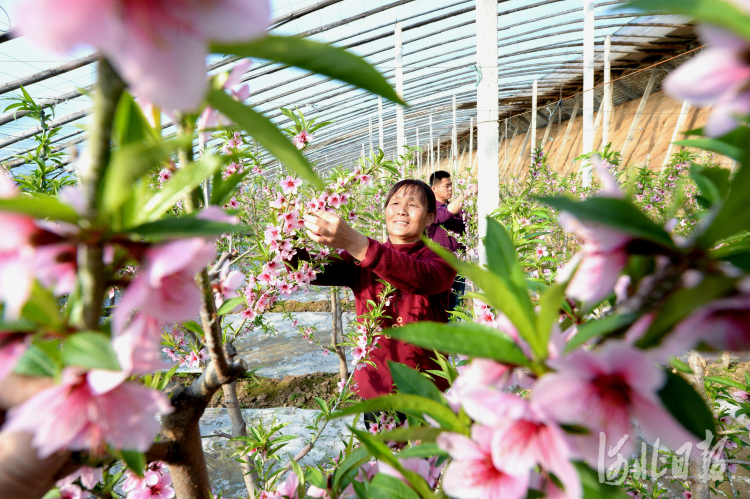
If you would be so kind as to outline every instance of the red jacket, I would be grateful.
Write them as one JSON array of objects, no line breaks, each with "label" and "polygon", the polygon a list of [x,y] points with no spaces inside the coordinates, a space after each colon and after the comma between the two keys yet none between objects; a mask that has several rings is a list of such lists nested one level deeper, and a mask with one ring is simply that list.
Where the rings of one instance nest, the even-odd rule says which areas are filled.
[{"label": "red jacket", "polygon": [[[357,393],[367,399],[394,392],[393,381],[388,368],[388,361],[395,361],[420,370],[440,370],[438,364],[431,359],[435,357],[434,352],[393,339],[388,338],[386,329],[420,321],[448,322],[449,295],[456,271],[421,241],[410,244],[395,245],[389,242],[384,244],[370,239],[364,260],[358,264],[349,253],[343,252],[341,260],[334,258],[315,279],[314,285],[350,287],[354,292],[357,316],[370,312],[368,300],[378,301],[377,295],[382,291],[383,285],[378,279],[388,282],[397,289],[389,306],[385,308],[385,314],[392,318],[381,319],[385,336],[381,336],[377,346],[371,353],[369,359],[375,363],[378,369],[366,364],[353,375],[358,386]],[[436,377],[435,382],[442,391],[448,388],[448,382],[442,378]]]}]

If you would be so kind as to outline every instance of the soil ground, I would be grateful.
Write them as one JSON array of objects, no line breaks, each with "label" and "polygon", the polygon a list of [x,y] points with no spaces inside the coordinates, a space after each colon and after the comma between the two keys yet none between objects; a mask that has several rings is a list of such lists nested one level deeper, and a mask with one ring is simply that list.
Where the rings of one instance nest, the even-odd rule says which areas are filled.
[{"label": "soil ground", "polygon": [[[237,381],[237,394],[241,408],[260,408],[293,407],[308,409],[319,409],[314,397],[319,397],[329,403],[337,392],[338,374],[319,372],[298,376],[287,376],[281,379],[254,376]],[[174,376],[173,381],[189,386],[199,375],[188,373],[181,373]],[[208,406],[220,408],[226,407],[223,402],[223,392],[219,390]]]},{"label": "soil ground", "polygon": [[[292,300],[278,301],[269,311],[270,312],[282,313],[287,312],[331,312],[331,304],[329,300],[324,300],[303,302]],[[353,302],[346,300],[340,300],[340,306],[345,312],[354,311]]]}]

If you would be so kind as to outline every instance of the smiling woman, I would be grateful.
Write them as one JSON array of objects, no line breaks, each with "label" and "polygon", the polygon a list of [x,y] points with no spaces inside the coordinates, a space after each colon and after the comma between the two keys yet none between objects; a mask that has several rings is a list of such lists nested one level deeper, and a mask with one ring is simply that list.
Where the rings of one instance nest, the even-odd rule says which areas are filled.
[{"label": "smiling woman", "polygon": [[[449,265],[422,242],[421,236],[434,218],[436,202],[433,192],[425,183],[417,180],[405,180],[395,184],[386,197],[386,224],[389,236],[387,242],[381,243],[356,231],[337,215],[319,210],[305,216],[305,225],[311,238],[324,245],[342,250],[341,257],[328,264],[312,283],[317,285],[350,287],[354,292],[357,316],[371,312],[370,302],[376,302],[385,287],[384,281],[395,287],[396,291],[386,308],[382,324],[384,331],[370,357],[375,367],[365,364],[353,374],[362,398],[371,398],[393,392],[393,383],[387,361],[397,362],[423,371],[439,369],[433,352],[389,338],[387,329],[419,321],[447,322],[449,292],[456,273]],[[442,391],[448,387],[448,382],[440,377],[435,382]],[[309,256],[300,251],[299,257],[304,259]]]}]

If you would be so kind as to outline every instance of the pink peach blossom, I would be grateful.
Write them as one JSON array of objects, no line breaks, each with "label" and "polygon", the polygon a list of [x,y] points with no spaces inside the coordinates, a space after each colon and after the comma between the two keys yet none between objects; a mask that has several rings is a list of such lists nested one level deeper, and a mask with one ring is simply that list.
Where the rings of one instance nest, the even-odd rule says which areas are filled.
[{"label": "pink peach blossom", "polygon": [[300,133],[295,136],[292,140],[293,144],[300,150],[304,148],[308,144],[312,141],[313,135],[306,130],[302,130]]},{"label": "pink peach blossom", "polygon": [[[583,302],[598,302],[612,292],[621,271],[627,261],[628,256],[625,249],[631,238],[627,235],[589,221],[583,222],[564,212],[559,215],[559,222],[567,230],[584,239],[583,249],[571,259],[557,275],[557,280],[561,282],[568,281],[567,296]],[[596,155],[592,161],[601,179],[604,189],[599,195],[607,197],[623,197],[616,181],[607,170],[602,160]]]},{"label": "pink peach blossom", "polygon": [[147,470],[145,471],[144,476],[140,477],[128,469],[125,473],[125,480],[123,483],[122,488],[124,492],[129,492],[128,499],[132,499],[131,495],[134,496],[139,491],[148,486],[152,486],[157,484],[160,476],[158,472]]},{"label": "pink peach blossom", "polygon": [[130,85],[133,93],[166,108],[182,110],[197,109],[207,89],[206,80],[207,41],[211,40],[225,42],[239,41],[261,36],[265,31],[270,15],[269,2],[262,0],[220,0],[212,2],[197,0],[108,1],[96,0],[34,0],[20,3],[17,15],[20,33],[45,49],[68,54],[80,45],[89,45],[102,52]]},{"label": "pink peach blossom", "polygon": [[63,486],[59,488],[60,499],[82,499],[82,491],[80,487],[74,484],[68,484]]},{"label": "pink peach blossom", "polygon": [[18,361],[25,353],[32,339],[31,335],[21,333],[5,332],[0,332],[0,381],[13,371]]},{"label": "pink peach blossom", "polygon": [[77,249],[73,244],[65,243],[59,244],[51,244],[37,247],[34,257],[34,264],[36,277],[43,286],[53,288],[53,293],[57,296],[61,296],[72,292],[77,281],[77,266],[76,261]]},{"label": "pink peach blossom", "polygon": [[[6,321],[10,322],[18,320],[22,309],[29,297],[33,280],[34,266],[34,249],[30,245],[30,238],[40,231],[32,217],[4,212],[0,212],[0,227],[2,231],[0,239],[0,300],[5,306],[4,312]],[[14,198],[18,193],[14,183],[4,173],[0,172],[0,198]]]},{"label": "pink peach blossom", "polygon": [[170,499],[175,497],[175,492],[171,485],[172,483],[172,479],[170,474],[164,474],[159,476],[157,481],[154,485],[149,484],[137,491],[134,495],[133,499]]},{"label": "pink peach blossom", "polygon": [[522,499],[526,497],[529,481],[529,471],[521,473],[497,467],[492,458],[491,445],[493,432],[492,428],[475,425],[472,429],[470,439],[462,435],[442,432],[437,439],[438,446],[449,453],[453,459],[446,469],[443,478],[443,486],[445,493],[458,499]]},{"label": "pink peach blossom", "polygon": [[90,378],[92,374],[82,374],[71,367],[63,371],[61,383],[42,391],[21,405],[10,410],[2,430],[12,432],[27,432],[33,434],[32,442],[42,459],[61,449],[101,451],[106,444],[118,449],[129,449],[144,452],[150,447],[159,430],[159,425],[155,418],[156,414],[168,414],[173,410],[165,395],[136,383],[126,382],[103,394],[97,394],[91,385]]},{"label": "pink peach blossom", "polygon": [[750,295],[743,294],[726,298],[718,299],[695,311],[675,326],[674,331],[666,338],[658,350],[665,353],[661,356],[678,355],[701,343],[708,345],[717,350],[724,351],[740,351],[750,349]]},{"label": "pink peach blossom", "polygon": [[302,184],[302,180],[295,178],[291,176],[288,176],[280,183],[283,193],[289,195],[297,195],[298,187]]},{"label": "pink peach blossom", "polygon": [[86,489],[90,490],[94,488],[98,482],[102,480],[103,474],[102,468],[92,468],[87,466],[83,466],[73,473],[56,482],[56,486],[60,487],[71,484],[76,480],[80,478],[81,485]]},{"label": "pink peach blossom", "polygon": [[[750,79],[750,64],[746,57],[750,44],[745,39],[714,26],[702,25],[697,27],[698,34],[707,47],[696,56],[683,64],[664,80],[664,92],[681,101],[686,100],[699,106],[712,106],[711,116],[703,129],[708,136],[722,136],[739,125],[738,117],[750,113],[750,91],[747,86]],[[748,11],[747,2],[735,2]]]},{"label": "pink peach blossom", "polygon": [[161,369],[169,369],[169,365],[161,360],[160,350],[162,329],[161,324],[158,320],[145,314],[140,313],[135,316],[124,329],[113,328],[112,346],[117,356],[122,371],[112,371],[96,370],[91,372],[97,374],[88,381],[97,393],[104,393],[117,386],[132,375],[150,374]]},{"label": "pink peach blossom", "polygon": [[222,267],[219,276],[220,281],[218,285],[218,291],[224,299],[231,299],[239,296],[237,290],[241,288],[245,280],[245,276],[242,272],[235,270],[229,272],[229,262],[227,261]]},{"label": "pink peach blossom", "polygon": [[498,467],[520,473],[533,470],[537,465],[558,477],[564,485],[566,493],[571,497],[580,497],[582,490],[578,475],[570,461],[576,454],[569,446],[563,430],[540,410],[526,400],[514,395],[504,393],[499,396],[487,396],[478,391],[468,397],[474,397],[474,403],[468,406],[467,413],[478,422],[493,428],[492,447],[493,462]]},{"label": "pink peach blossom", "polygon": [[609,442],[616,442],[625,436],[629,436],[622,450],[622,455],[628,455],[635,444],[634,432],[630,419],[638,420],[644,433],[654,440],[658,438],[668,447],[676,449],[689,442],[696,445],[697,439],[681,426],[664,407],[656,393],[665,384],[665,375],[647,353],[617,342],[608,342],[597,352],[578,350],[548,363],[558,372],[545,375],[539,379],[532,389],[532,403],[560,423],[583,425],[591,431],[587,434],[576,438],[576,445],[581,454],[592,466],[596,466],[599,452],[599,433],[603,433]]},{"label": "pink peach blossom", "polygon": [[215,255],[215,245],[201,237],[174,241],[153,247],[146,251],[144,264],[133,281],[128,286],[120,303],[113,314],[113,321],[120,327],[134,309],[140,308],[142,312],[165,322],[181,322],[194,318],[199,312],[201,301],[201,293],[195,281],[196,274],[212,261]]},{"label": "pink peach blossom", "polygon": [[[240,102],[244,102],[249,97],[250,93],[248,84],[241,85],[241,79],[252,64],[251,59],[245,59],[234,66],[229,73],[225,82],[223,88],[229,90],[233,98]],[[201,148],[204,148],[206,143],[211,138],[211,130],[218,127],[229,126],[233,122],[209,106],[204,109],[199,117],[197,123],[197,128],[199,132],[199,143]],[[243,144],[241,139],[237,147]]]},{"label": "pink peach blossom", "polygon": [[298,495],[297,490],[299,486],[299,478],[294,471],[290,471],[285,481],[277,487],[276,493],[268,498],[271,499],[280,499],[284,498],[293,499],[297,499]]}]

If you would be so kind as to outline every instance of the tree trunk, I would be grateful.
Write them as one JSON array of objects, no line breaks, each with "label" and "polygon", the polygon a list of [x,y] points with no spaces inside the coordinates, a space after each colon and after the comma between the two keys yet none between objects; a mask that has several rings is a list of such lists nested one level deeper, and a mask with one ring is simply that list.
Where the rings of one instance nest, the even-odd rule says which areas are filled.
[{"label": "tree trunk", "polygon": [[[343,338],[343,327],[342,316],[343,312],[339,306],[339,301],[338,287],[331,287],[331,315],[332,327],[331,336],[332,346],[340,361],[340,379],[344,382],[346,382],[348,378],[348,368],[346,356],[343,347],[339,345],[340,342]],[[341,335],[337,334],[340,329]]]},{"label": "tree trunk", "polygon": [[[710,499],[709,477],[703,471],[703,466],[700,449],[693,449],[688,469],[689,474],[691,478],[689,480],[693,499]],[[705,364],[703,360],[696,351],[691,351],[688,358],[688,364],[694,374],[688,376],[688,380],[693,386],[702,398],[706,398],[704,379],[705,373]]]},{"label": "tree trunk", "polygon": [[722,352],[721,359],[722,361],[722,365],[724,369],[728,369],[730,365],[731,361],[731,352],[726,351],[728,352]]},{"label": "tree trunk", "polygon": [[[241,412],[241,409],[236,390],[236,381],[223,385],[224,403],[227,408],[232,427],[232,437],[247,436],[247,429],[246,424]],[[240,466],[248,493],[248,497],[254,498],[256,494],[256,487],[257,475],[250,464],[241,461]],[[237,353],[232,343],[225,344],[225,350],[229,361],[232,362]],[[237,447],[241,446],[242,442],[231,442]]]}]

